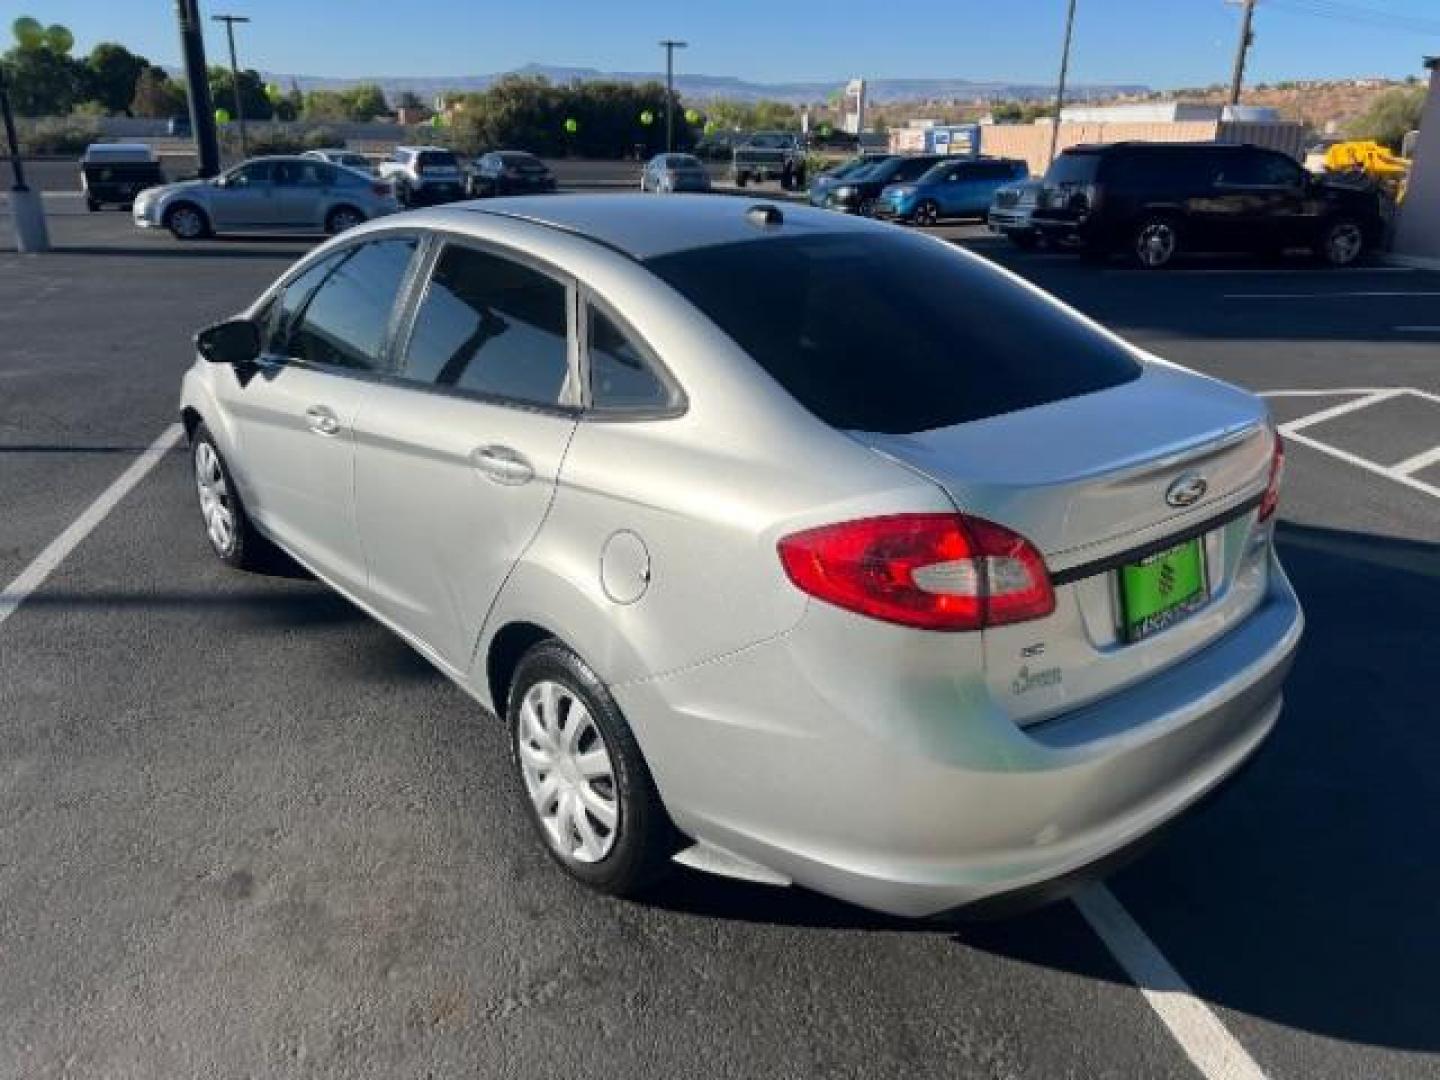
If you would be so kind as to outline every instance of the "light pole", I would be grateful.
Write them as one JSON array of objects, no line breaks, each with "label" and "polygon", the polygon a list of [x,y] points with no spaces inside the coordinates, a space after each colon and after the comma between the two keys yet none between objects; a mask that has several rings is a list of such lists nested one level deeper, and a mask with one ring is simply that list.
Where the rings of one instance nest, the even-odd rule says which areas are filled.
[{"label": "light pole", "polygon": [[232,74],[232,87],[239,132],[241,155],[242,159],[248,157],[248,149],[244,114],[240,88],[234,36],[234,23],[249,23],[249,18],[225,14],[212,15],[212,21],[224,22],[226,26]]},{"label": "light pole", "polygon": [[1234,63],[1228,101],[1231,106],[1238,104],[1242,86],[1243,77],[1249,49],[1253,41],[1252,22],[1255,0],[1243,0],[1243,7],[1240,31]]},{"label": "light pole", "polygon": [[1055,159],[1059,129],[1063,105],[1075,10],[1076,0],[1069,0],[1067,14],[1062,55],[1056,94],[1055,113],[1053,120],[1047,165]]},{"label": "light pole", "polygon": [[675,98],[673,86],[673,54],[676,49],[682,49],[688,46],[687,42],[669,39],[658,42],[666,51],[666,83],[667,91],[666,114],[666,153],[673,152],[673,117],[675,102]]},{"label": "light pole", "polygon": [[25,253],[46,251],[50,247],[43,207],[39,193],[29,189],[25,182],[24,171],[3,67],[0,67],[0,108],[14,180],[9,195],[11,213],[18,251]]}]

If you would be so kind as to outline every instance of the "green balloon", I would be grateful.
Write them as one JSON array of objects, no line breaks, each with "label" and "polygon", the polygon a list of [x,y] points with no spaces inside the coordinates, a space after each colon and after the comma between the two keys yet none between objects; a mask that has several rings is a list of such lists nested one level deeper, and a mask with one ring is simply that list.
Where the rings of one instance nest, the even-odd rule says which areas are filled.
[{"label": "green balloon", "polygon": [[707,120],[704,125],[704,130],[706,134],[710,134],[717,130],[719,125],[713,120]]},{"label": "green balloon", "polygon": [[264,90],[265,94],[268,100],[273,103],[279,100],[284,95],[281,89],[277,84],[271,83],[266,83]]},{"label": "green balloon", "polygon": [[685,118],[688,123],[693,125],[699,123],[701,119],[700,114],[695,109],[687,109],[685,113]]},{"label": "green balloon", "polygon": [[67,28],[59,24],[53,24],[44,30],[46,46],[53,52],[61,55],[68,54],[74,43],[73,33]]},{"label": "green balloon", "polygon": [[580,124],[573,118],[567,118],[564,123],[564,128],[567,133],[572,134],[577,133]]},{"label": "green balloon", "polygon": [[231,115],[227,109],[223,108],[217,108],[214,114],[214,118],[217,123],[222,125],[227,124],[231,121]]},{"label": "green balloon", "polygon": [[12,24],[12,32],[17,42],[22,48],[31,49],[40,47],[45,41],[45,31],[41,24],[34,18],[27,16],[22,16],[14,20]]},{"label": "green balloon", "polygon": [[651,110],[647,109],[641,112],[639,118],[642,125],[649,126],[654,123],[654,114]]}]

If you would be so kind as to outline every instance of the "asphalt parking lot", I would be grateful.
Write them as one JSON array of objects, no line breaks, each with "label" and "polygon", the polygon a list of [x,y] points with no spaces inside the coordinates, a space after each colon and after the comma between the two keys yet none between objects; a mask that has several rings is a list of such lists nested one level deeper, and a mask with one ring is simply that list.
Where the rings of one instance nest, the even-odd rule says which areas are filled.
[{"label": "asphalt parking lot", "polygon": [[1278,730],[1251,767],[1103,890],[1006,922],[941,927],[892,921],[808,895],[683,873],[648,905],[600,899],[563,879],[531,838],[506,774],[503,731],[395,636],[304,576],[234,574],[211,557],[195,510],[185,454],[166,450],[86,533],[74,523],[171,428],[192,330],[237,310],[312,242],[290,238],[176,244],[167,234],[135,233],[126,215],[52,202],[52,256],[0,255],[0,785],[0,1077],[449,1076],[822,1077],[1423,1077],[1440,1073],[1436,996],[1440,719],[1434,673],[1440,608],[1440,274],[1375,266],[1343,271],[1215,259],[1156,274],[1015,250],[969,225],[942,234],[1016,270],[1158,355],[1266,393],[1290,440],[1279,546],[1310,620]]}]

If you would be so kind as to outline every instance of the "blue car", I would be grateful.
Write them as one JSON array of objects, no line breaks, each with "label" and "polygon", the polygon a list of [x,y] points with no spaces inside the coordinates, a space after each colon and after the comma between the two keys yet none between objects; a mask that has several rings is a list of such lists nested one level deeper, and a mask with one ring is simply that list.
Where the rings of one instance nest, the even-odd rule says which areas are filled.
[{"label": "blue car", "polygon": [[965,217],[984,218],[998,189],[1028,179],[1029,171],[1026,162],[1012,159],[976,158],[939,162],[913,182],[891,184],[882,191],[875,207],[876,217],[898,219],[920,225],[932,225],[945,218]]}]

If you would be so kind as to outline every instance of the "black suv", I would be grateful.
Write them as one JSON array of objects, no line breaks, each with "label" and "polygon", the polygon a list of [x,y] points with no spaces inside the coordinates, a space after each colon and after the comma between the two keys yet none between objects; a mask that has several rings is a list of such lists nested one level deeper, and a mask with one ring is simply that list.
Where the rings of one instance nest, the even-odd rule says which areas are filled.
[{"label": "black suv", "polygon": [[1332,266],[1347,266],[1380,241],[1384,226],[1383,198],[1374,187],[1314,177],[1284,153],[1250,145],[1195,143],[1118,143],[1072,147],[1055,159],[1046,174],[1031,220],[1042,235],[1053,242],[1078,244],[1083,252],[1101,259],[1118,250],[1127,253],[1145,267],[1160,268],[1185,251],[1280,253],[1291,247],[1307,247]]}]

